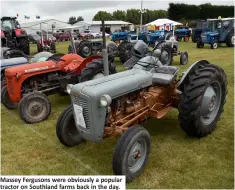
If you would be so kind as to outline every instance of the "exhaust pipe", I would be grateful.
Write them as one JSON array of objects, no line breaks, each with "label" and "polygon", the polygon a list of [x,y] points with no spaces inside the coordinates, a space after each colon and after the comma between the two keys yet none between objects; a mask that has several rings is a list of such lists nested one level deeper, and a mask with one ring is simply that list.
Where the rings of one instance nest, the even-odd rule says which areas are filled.
[{"label": "exhaust pipe", "polygon": [[102,53],[103,57],[104,69],[104,75],[107,76],[109,75],[109,70],[108,57],[108,53],[106,47],[106,40],[105,31],[105,27],[104,20],[102,20],[102,30],[103,46]]},{"label": "exhaust pipe", "polygon": [[73,35],[72,36],[73,29],[71,28],[69,32],[70,41],[72,46],[73,52],[75,54],[77,54],[74,40]]}]

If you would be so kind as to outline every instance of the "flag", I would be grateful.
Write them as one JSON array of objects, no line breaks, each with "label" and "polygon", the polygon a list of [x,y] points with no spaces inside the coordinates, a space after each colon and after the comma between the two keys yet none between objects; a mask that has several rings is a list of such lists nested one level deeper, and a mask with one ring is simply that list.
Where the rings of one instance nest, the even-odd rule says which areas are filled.
[{"label": "flag", "polygon": [[25,19],[30,19],[30,16],[24,15]]},{"label": "flag", "polygon": [[36,15],[36,19],[40,19],[40,16]]}]

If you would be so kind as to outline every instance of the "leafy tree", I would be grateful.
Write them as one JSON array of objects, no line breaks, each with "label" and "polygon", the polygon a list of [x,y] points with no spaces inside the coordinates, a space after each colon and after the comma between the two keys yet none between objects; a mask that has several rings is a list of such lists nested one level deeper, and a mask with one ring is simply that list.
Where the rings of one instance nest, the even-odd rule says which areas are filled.
[{"label": "leafy tree", "polygon": [[116,10],[118,11],[114,11],[112,16],[113,18],[113,20],[123,20],[123,22],[126,18],[126,12],[124,11]]},{"label": "leafy tree", "polygon": [[68,25],[69,24],[73,24],[77,22],[76,17],[71,16],[72,17],[69,17]]},{"label": "leafy tree", "polygon": [[107,20],[105,21],[109,20],[113,20],[112,14],[109,13],[105,11],[100,11],[97,13],[96,14],[93,18],[94,22],[95,21]]},{"label": "leafy tree", "polygon": [[84,18],[82,16],[78,16],[77,18],[77,22],[82,21],[84,21]]}]

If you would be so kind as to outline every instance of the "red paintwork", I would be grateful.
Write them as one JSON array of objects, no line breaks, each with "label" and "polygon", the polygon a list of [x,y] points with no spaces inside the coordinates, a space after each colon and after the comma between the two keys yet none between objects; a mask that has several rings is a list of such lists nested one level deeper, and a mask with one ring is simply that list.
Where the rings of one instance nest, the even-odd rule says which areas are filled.
[{"label": "red paintwork", "polygon": [[5,35],[3,31],[1,29],[1,37],[4,37]]},{"label": "red paintwork", "polygon": [[15,29],[15,33],[17,37],[18,36],[22,35],[23,31],[22,33],[22,29]]},{"label": "red paintwork", "polygon": [[60,61],[56,62],[52,61],[47,61],[30,64],[26,64],[9,68],[8,67],[5,71],[6,81],[9,94],[11,101],[15,102],[19,102],[21,98],[21,87],[24,81],[30,77],[46,73],[55,72],[57,71],[68,72],[68,70],[66,70],[66,66],[72,63],[72,61],[76,60],[77,66],[78,67],[80,66],[81,68],[77,68],[78,73],[83,67],[84,69],[85,65],[85,62],[87,65],[88,61],[87,59],[85,60],[80,56],[76,54],[67,54],[60,58],[66,61]]}]

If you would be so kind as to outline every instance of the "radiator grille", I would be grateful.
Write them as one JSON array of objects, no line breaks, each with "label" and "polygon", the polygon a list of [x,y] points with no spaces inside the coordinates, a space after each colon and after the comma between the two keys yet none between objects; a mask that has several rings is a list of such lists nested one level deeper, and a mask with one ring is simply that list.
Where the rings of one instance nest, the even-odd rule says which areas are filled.
[{"label": "radiator grille", "polygon": [[90,118],[89,116],[88,101],[85,99],[81,97],[78,97],[72,96],[72,100],[74,104],[81,106],[83,109],[83,115],[86,125],[86,129],[89,130],[90,130],[91,126]]}]

